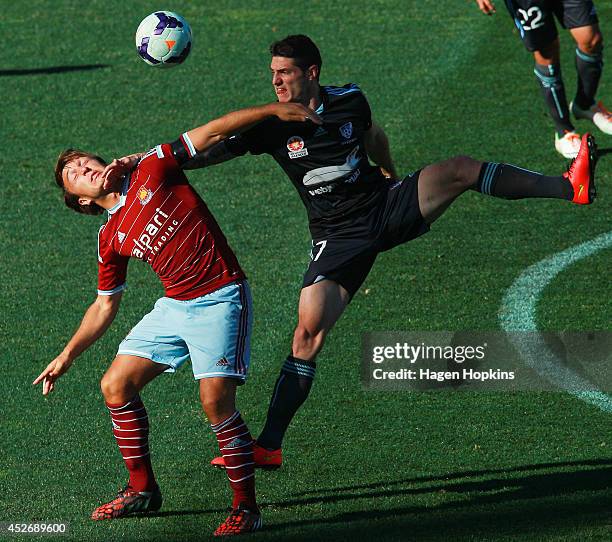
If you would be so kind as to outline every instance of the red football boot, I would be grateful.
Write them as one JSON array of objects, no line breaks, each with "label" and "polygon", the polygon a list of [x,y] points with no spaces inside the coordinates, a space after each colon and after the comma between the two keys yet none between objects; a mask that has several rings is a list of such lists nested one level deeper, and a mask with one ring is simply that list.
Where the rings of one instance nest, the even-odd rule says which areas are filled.
[{"label": "red football boot", "polygon": [[568,169],[563,175],[570,183],[573,187],[574,195],[572,201],[578,204],[589,204],[593,202],[596,196],[596,191],[594,179],[595,169],[597,158],[597,147],[594,139],[592,135],[587,133],[582,136],[581,146],[577,156],[571,163]]},{"label": "red football boot", "polygon": [[262,519],[259,511],[253,512],[241,506],[234,508],[228,518],[214,531],[214,536],[234,536],[254,532],[262,528]]},{"label": "red football boot", "polygon": [[162,496],[158,486],[154,491],[144,492],[139,492],[127,487],[119,491],[118,495],[110,502],[102,505],[94,510],[90,519],[97,520],[114,519],[138,513],[142,513],[158,511],[161,507],[162,503]]},{"label": "red football boot", "polygon": [[[266,470],[275,470],[281,467],[282,463],[282,449],[268,450],[260,446],[255,442],[253,446],[253,453],[255,468],[258,468]],[[211,461],[211,465],[217,468],[225,469],[225,462],[223,456],[218,456]]]}]

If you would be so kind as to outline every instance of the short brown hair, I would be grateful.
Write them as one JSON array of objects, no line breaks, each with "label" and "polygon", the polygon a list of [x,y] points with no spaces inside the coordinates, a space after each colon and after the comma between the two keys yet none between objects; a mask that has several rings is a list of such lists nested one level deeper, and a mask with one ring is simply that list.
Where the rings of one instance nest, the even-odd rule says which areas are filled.
[{"label": "short brown hair", "polygon": [[83,205],[79,203],[79,197],[67,191],[63,179],[62,174],[66,164],[74,160],[82,157],[86,157],[94,159],[107,166],[107,162],[99,156],[91,153],[71,148],[64,150],[59,156],[55,168],[55,180],[58,186],[62,189],[65,203],[68,207],[80,213],[92,215],[100,215],[104,210],[102,207],[94,203],[87,205]]}]

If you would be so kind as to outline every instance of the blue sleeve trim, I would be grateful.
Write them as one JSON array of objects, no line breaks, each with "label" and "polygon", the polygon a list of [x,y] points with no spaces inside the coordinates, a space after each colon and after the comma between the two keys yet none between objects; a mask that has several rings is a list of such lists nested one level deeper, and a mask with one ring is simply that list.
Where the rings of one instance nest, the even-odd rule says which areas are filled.
[{"label": "blue sleeve trim", "polygon": [[329,86],[324,87],[326,93],[339,96],[355,92],[362,92],[358,85],[352,83],[348,85],[348,88],[343,87],[339,87]]}]

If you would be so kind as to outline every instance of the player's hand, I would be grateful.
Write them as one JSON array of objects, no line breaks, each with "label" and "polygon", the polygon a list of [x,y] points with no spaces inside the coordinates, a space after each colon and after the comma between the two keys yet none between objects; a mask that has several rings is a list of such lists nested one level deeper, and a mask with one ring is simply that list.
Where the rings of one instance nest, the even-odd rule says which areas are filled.
[{"label": "player's hand", "polygon": [[396,172],[391,172],[381,166],[379,166],[379,168],[384,177],[390,181],[396,181],[398,180],[398,176]]},{"label": "player's hand", "polygon": [[273,114],[283,121],[304,122],[309,121],[319,125],[323,123],[321,117],[313,110],[301,104],[295,103],[275,103],[273,106]]},{"label": "player's hand", "polygon": [[492,0],[476,0],[479,8],[484,14],[491,15],[495,13],[496,13],[495,5],[494,4]]},{"label": "player's hand", "polygon": [[106,166],[102,173],[102,177],[104,178],[103,188],[106,190],[112,188],[119,179],[136,166],[142,154],[133,154],[118,159],[114,159],[111,163]]},{"label": "player's hand", "polygon": [[42,381],[42,391],[43,395],[47,395],[54,390],[55,385],[54,384],[57,379],[68,370],[72,363],[72,361],[65,354],[61,354],[55,358],[37,378],[33,381],[33,385],[36,385]]}]

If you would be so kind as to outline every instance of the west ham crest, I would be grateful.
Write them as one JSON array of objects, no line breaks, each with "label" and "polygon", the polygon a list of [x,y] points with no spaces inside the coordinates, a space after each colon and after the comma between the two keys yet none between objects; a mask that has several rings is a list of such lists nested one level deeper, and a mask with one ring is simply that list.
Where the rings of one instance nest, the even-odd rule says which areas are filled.
[{"label": "west ham crest", "polygon": [[147,204],[152,198],[154,193],[143,185],[139,189],[137,193],[137,197],[140,202],[143,206]]}]

